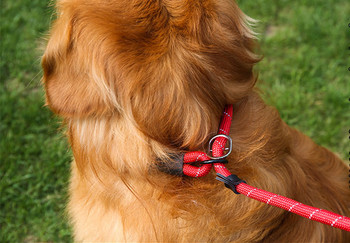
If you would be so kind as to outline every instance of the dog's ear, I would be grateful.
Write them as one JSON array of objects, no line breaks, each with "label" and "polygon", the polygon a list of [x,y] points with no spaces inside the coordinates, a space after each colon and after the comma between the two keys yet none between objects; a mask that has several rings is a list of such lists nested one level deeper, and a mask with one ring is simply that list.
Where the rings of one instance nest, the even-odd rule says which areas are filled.
[{"label": "dog's ear", "polygon": [[78,36],[79,26],[76,26],[74,15],[69,9],[65,10],[59,16],[53,25],[50,36],[42,61],[42,67],[44,72],[43,77],[43,81],[46,92],[46,104],[56,113],[65,117],[78,117],[103,114],[111,110],[111,106],[98,83],[95,81],[99,77],[94,77],[93,73],[98,69],[95,65],[88,61],[89,51],[85,49],[86,47],[76,44],[79,38],[83,39],[86,37]]}]

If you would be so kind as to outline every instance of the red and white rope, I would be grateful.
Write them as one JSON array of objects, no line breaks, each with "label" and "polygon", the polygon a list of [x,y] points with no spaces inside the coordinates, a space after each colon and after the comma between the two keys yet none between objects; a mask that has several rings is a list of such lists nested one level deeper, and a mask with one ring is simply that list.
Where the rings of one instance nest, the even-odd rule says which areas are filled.
[{"label": "red and white rope", "polygon": [[[278,207],[306,218],[326,224],[343,230],[350,231],[350,218],[345,216],[339,215],[329,211],[309,206],[283,196],[259,189],[258,189],[243,182],[236,186],[237,193],[238,192],[245,195],[250,198]],[[188,176],[193,177],[201,177],[207,175],[210,171],[212,167],[212,164],[204,164],[199,167],[194,166],[190,164],[199,161],[203,161],[210,160],[210,157],[205,153],[197,151],[198,152],[189,152],[184,155],[183,173]],[[230,135],[229,134],[233,112],[233,105],[227,105],[223,115],[218,134]],[[219,157],[223,155],[226,142],[227,142],[227,138],[223,137],[217,137],[213,143],[212,150],[213,157]],[[214,163],[214,168],[217,173],[227,177],[231,175],[230,171],[221,163]]]}]

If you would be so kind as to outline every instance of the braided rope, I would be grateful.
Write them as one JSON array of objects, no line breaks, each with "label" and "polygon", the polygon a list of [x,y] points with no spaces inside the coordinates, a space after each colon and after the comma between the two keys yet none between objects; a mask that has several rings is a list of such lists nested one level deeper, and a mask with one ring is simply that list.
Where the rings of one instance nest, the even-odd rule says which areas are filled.
[{"label": "braided rope", "polygon": [[[345,216],[339,215],[329,211],[309,206],[283,196],[259,189],[242,182],[243,183],[238,184],[235,189],[240,193],[248,197],[273,206],[278,207],[306,218],[326,224],[343,230],[350,231],[350,218]],[[212,164],[204,164],[199,167],[194,166],[190,164],[199,161],[203,161],[210,160],[210,157],[205,153],[197,151],[198,152],[189,152],[184,155],[183,173],[188,176],[193,177],[201,177],[207,175],[210,171],[212,167]],[[218,134],[229,135],[233,112],[233,105],[227,105],[223,115]],[[223,137],[217,137],[213,143],[212,150],[213,157],[219,157],[223,155],[227,138]],[[223,163],[214,163],[214,168],[217,174],[219,174],[225,177],[232,175]]]}]

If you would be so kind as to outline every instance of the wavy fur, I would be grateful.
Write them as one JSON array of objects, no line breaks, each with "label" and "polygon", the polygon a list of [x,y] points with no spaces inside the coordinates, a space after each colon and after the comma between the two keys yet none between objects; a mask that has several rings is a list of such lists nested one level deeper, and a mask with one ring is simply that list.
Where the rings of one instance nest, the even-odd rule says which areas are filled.
[{"label": "wavy fur", "polygon": [[253,88],[257,79],[252,68],[261,58],[254,53],[256,37],[250,26],[254,21],[242,13],[234,1],[226,0],[148,0],[58,0],[57,5],[57,18],[52,27],[49,40],[42,62],[47,103],[54,112],[63,117],[68,129],[68,136],[74,155],[70,188],[69,211],[76,241],[129,241],[191,242],[195,241],[216,242],[307,242],[350,242],[349,234],[322,224],[314,222],[242,196],[235,195],[214,179],[214,174],[198,179],[167,175],[157,170],[156,161],[167,158],[168,154],[192,150],[201,150],[211,136],[216,133],[221,113],[225,104],[234,104],[234,117],[231,129],[234,150],[230,157],[228,167],[251,185],[286,196],[310,205],[349,216],[350,195],[347,183],[347,170],[345,164],[331,152],[317,145],[304,135],[289,127],[281,120],[277,111],[264,103]]}]

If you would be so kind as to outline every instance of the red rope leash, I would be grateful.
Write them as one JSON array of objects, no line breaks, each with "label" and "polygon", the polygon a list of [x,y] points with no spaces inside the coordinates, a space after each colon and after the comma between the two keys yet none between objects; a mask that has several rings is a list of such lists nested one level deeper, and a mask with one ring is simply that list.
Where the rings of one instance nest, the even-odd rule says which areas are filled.
[{"label": "red rope leash", "polygon": [[[217,163],[213,162],[214,168],[218,176],[217,179],[225,183],[226,187],[228,187],[238,194],[240,193],[245,195],[250,198],[278,207],[306,218],[326,224],[343,230],[350,231],[350,218],[333,213],[329,211],[309,206],[283,196],[282,196],[266,191],[250,186],[236,176],[230,173],[223,163]],[[201,177],[207,175],[210,171],[212,167],[212,163],[207,164],[197,167],[190,164],[199,161],[201,162],[213,159],[205,153],[197,151],[198,152],[189,152],[184,155],[183,173],[188,176],[193,177]],[[225,108],[224,114],[221,122],[218,134],[229,135],[233,111],[233,106],[228,104]],[[216,158],[224,156],[225,145],[228,138],[220,136],[215,139],[212,146],[212,155]]]}]

